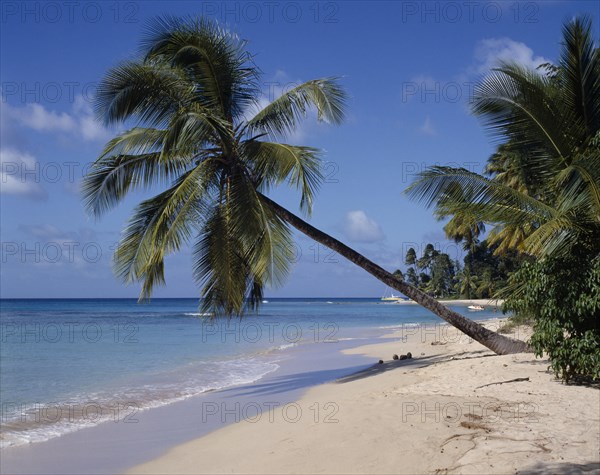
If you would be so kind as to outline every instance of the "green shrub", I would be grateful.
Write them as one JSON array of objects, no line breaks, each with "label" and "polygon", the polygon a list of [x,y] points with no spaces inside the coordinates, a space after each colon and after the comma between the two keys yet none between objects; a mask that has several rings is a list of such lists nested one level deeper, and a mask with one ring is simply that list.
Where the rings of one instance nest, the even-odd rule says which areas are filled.
[{"label": "green shrub", "polygon": [[534,318],[533,334],[530,343],[538,356],[542,356],[545,351],[551,359],[551,366],[556,375],[568,382],[574,379],[593,380],[600,380],[600,254],[591,260],[584,255],[565,258],[548,258],[532,263],[526,263],[509,279],[509,286],[515,291],[506,298],[503,310],[513,312],[521,318]]}]

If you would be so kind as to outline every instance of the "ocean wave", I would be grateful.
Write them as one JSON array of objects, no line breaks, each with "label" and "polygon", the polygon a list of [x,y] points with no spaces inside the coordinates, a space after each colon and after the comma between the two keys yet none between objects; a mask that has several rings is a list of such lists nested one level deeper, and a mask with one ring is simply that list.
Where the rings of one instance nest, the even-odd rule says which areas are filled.
[{"label": "ocean wave", "polygon": [[67,401],[22,404],[3,407],[3,422],[0,434],[0,449],[44,441],[106,422],[134,422],[137,413],[181,401],[207,392],[255,382],[280,367],[277,363],[256,357],[232,359],[231,360],[193,363],[178,369],[155,375],[152,382],[125,389],[76,395]]},{"label": "ocean wave", "polygon": [[381,329],[394,329],[413,328],[420,327],[424,324],[418,323],[402,323],[402,324],[379,326],[376,328]]},{"label": "ocean wave", "polygon": [[275,349],[279,350],[282,350],[292,348],[297,346],[299,344],[297,343],[287,343],[289,344],[284,344],[280,345]]},{"label": "ocean wave", "polygon": [[203,312],[205,313],[199,312],[187,312],[183,314],[187,316],[213,316],[213,313],[209,312]]}]

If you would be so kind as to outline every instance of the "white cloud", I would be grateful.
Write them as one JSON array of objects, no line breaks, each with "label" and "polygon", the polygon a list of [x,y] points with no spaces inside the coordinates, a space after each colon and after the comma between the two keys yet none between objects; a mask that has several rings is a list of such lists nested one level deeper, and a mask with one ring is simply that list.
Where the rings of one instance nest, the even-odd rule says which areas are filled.
[{"label": "white cloud", "polygon": [[427,116],[424,122],[420,128],[419,129],[420,132],[426,135],[436,135],[436,130],[429,116]]},{"label": "white cloud", "polygon": [[27,104],[22,107],[14,107],[2,101],[2,114],[6,119],[11,120],[20,125],[41,132],[61,132],[77,136],[85,141],[105,141],[112,135],[108,130],[95,120],[91,106],[81,96],[76,98],[70,113],[50,110],[40,104],[34,103]]},{"label": "white cloud", "polygon": [[9,114],[20,123],[25,126],[38,131],[57,131],[70,132],[76,129],[76,122],[71,116],[65,113],[59,113],[47,110],[40,104],[35,103],[33,104],[27,104],[21,108],[14,108],[7,106]]},{"label": "white cloud", "polygon": [[383,240],[384,236],[383,232],[379,224],[375,221],[367,216],[365,212],[361,210],[347,212],[344,222],[344,232],[350,240],[358,242],[366,242],[370,243]]},{"label": "white cloud", "polygon": [[551,62],[547,59],[540,56],[534,56],[533,50],[523,43],[506,38],[493,38],[481,40],[476,46],[475,53],[476,66],[474,67],[474,71],[479,74],[487,74],[493,67],[498,67],[501,61],[515,62],[529,68],[533,69],[537,68],[540,64]]},{"label": "white cloud", "polygon": [[39,183],[39,173],[37,173],[39,165],[33,156],[12,148],[0,148],[0,193],[8,195],[19,195],[28,197],[34,199],[43,199],[47,197],[47,193]]},{"label": "white cloud", "polygon": [[76,98],[73,108],[74,113],[77,115],[79,124],[78,128],[81,136],[87,141],[105,141],[114,136],[100,122],[95,119],[91,105],[80,96]]}]

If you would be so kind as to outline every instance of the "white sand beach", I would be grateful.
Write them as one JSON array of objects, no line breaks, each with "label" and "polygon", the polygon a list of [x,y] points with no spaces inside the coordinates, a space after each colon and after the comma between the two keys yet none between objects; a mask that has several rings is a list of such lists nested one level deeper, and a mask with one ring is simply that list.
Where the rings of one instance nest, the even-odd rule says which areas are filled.
[{"label": "white sand beach", "polygon": [[[363,354],[386,362],[340,380],[312,388],[292,405],[277,407],[261,417],[236,423],[174,448],[160,457],[131,469],[131,474],[254,473],[466,473],[471,474],[598,473],[600,446],[600,394],[597,388],[564,385],[547,371],[548,361],[529,354],[498,356],[446,325],[405,328],[379,343],[347,350],[354,354]],[[531,330],[521,327],[513,330],[513,337],[527,339]],[[392,355],[412,352],[412,359],[392,361]],[[502,320],[492,320],[485,324],[497,330]]]}]

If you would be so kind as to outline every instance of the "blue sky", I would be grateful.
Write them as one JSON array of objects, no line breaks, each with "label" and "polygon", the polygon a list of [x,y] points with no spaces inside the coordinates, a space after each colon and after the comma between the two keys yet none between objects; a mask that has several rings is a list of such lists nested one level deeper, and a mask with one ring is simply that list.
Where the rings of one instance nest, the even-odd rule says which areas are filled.
[{"label": "blue sky", "polygon": [[[533,67],[557,58],[563,20],[588,12],[599,25],[600,1],[455,2],[156,2],[26,2],[6,1],[1,3],[1,129],[0,230],[2,243],[0,297],[137,297],[139,285],[124,286],[111,273],[111,254],[132,209],[148,193],[137,193],[99,221],[86,215],[77,190],[84,172],[116,130],[106,130],[95,121],[92,108],[95,85],[108,68],[135,55],[146,21],[157,15],[206,15],[217,20],[249,41],[248,47],[263,73],[262,82],[265,100],[303,81],[324,76],[339,76],[350,97],[347,121],[338,128],[318,123],[311,117],[289,141],[325,149],[325,181],[318,196],[311,223],[345,242],[388,269],[403,268],[403,256],[410,246],[420,251],[430,241],[453,257],[461,257],[456,245],[444,239],[442,227],[422,205],[409,201],[402,193],[417,172],[433,164],[449,164],[479,171],[494,148],[481,124],[469,114],[467,102],[474,83],[501,59],[513,59]],[[267,290],[267,296],[361,297],[382,295],[384,286],[362,271],[299,235],[296,248],[297,261],[285,287]],[[167,258],[167,286],[156,291],[155,297],[195,297],[200,294],[193,282],[188,251]],[[297,211],[297,195],[284,189],[272,192],[272,197]]]}]

